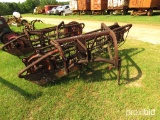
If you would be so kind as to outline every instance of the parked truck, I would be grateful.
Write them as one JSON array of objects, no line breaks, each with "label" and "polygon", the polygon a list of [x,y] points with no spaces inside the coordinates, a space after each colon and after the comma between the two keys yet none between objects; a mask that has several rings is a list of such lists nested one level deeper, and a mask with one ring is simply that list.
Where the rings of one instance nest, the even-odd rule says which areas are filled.
[{"label": "parked truck", "polygon": [[50,13],[50,9],[51,11],[52,9],[57,7],[61,5],[45,5],[44,8],[46,14],[50,14],[52,14],[52,10],[51,13]]},{"label": "parked truck", "polygon": [[68,5],[64,5],[62,6],[58,6],[55,11],[56,14],[60,15],[64,15],[64,16],[68,14],[71,14],[73,12],[70,10],[70,6]]}]

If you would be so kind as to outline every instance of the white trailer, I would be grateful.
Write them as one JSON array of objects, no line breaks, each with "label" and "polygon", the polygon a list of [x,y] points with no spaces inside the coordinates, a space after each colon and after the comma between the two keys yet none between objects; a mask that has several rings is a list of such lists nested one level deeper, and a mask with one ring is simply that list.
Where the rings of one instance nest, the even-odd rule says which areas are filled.
[{"label": "white trailer", "polygon": [[70,10],[74,11],[78,10],[78,0],[70,0],[69,4],[70,8]]},{"label": "white trailer", "polygon": [[111,14],[115,11],[121,12],[123,14],[127,14],[128,10],[129,0],[108,0],[107,12],[110,14]]}]

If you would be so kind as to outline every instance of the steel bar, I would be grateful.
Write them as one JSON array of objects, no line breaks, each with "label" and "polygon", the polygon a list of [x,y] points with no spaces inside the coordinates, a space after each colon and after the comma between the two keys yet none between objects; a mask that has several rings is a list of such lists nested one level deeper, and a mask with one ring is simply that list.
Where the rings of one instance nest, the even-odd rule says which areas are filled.
[{"label": "steel bar", "polygon": [[[26,67],[18,73],[19,77],[35,83],[41,85],[45,84],[49,82],[54,82],[58,78],[68,74],[75,71],[76,69],[80,69],[81,67],[86,65],[90,62],[102,62],[107,63],[109,70],[113,68],[117,70],[117,81],[120,85],[121,65],[121,58],[118,54],[118,46],[125,42],[125,33],[127,37],[129,31],[133,24],[128,24],[121,27],[118,23],[112,24],[114,25],[107,26],[102,22],[99,29],[88,32],[83,34],[84,23],[79,23],[75,21],[69,22],[71,23],[66,24],[62,21],[59,25],[51,27],[36,30],[35,28],[32,29],[28,28],[24,29],[23,33],[19,34],[15,33],[9,29],[8,25],[1,25],[9,30],[2,33],[0,37],[4,44],[2,50],[14,55],[18,56],[22,56],[22,61]],[[32,21],[33,27],[36,21]]]},{"label": "steel bar", "polygon": [[[29,80],[33,82],[33,81],[39,84],[44,83],[46,83],[43,81],[49,82],[46,80],[52,80],[54,81],[56,77],[65,75],[72,71],[72,69],[76,66],[80,66],[86,63],[91,62],[104,62],[109,64],[113,67],[111,68],[117,68],[118,70],[119,62],[118,51],[118,47],[116,37],[114,32],[104,24],[101,24],[106,28],[100,31],[82,35],[60,39],[50,41],[51,45],[53,45],[51,50],[47,53],[43,54],[40,53],[44,53],[44,51],[39,51],[32,56],[38,56],[40,55],[40,57],[31,63],[30,64],[26,64],[26,68],[25,68],[19,72],[18,76],[21,77],[27,78]],[[107,51],[107,47],[114,47],[113,51],[108,51],[114,56],[112,57],[107,57],[109,58],[104,57],[100,54],[97,56],[94,51],[98,52],[99,50],[97,45],[96,43],[100,40],[102,44],[99,44],[99,46],[104,47],[105,51],[106,57],[108,53]],[[37,74],[44,73],[45,67],[47,67],[46,64],[42,64],[49,60],[50,67],[51,66],[55,66],[50,69],[46,74],[52,74],[53,79],[49,79],[51,78],[50,76],[52,75],[49,75],[49,78],[45,77],[47,79],[43,80],[42,80],[44,77],[35,80]],[[106,42],[112,41],[114,46],[108,46],[110,45]],[[25,59],[25,63],[27,59],[31,61],[30,57]],[[120,80],[120,77],[118,73],[117,79]],[[92,49],[90,49],[93,47],[97,47],[98,48]],[[75,49],[72,51],[70,51],[70,49]],[[67,52],[72,52],[69,54]],[[53,58],[55,59],[50,59]],[[30,70],[33,69],[35,70]]]}]

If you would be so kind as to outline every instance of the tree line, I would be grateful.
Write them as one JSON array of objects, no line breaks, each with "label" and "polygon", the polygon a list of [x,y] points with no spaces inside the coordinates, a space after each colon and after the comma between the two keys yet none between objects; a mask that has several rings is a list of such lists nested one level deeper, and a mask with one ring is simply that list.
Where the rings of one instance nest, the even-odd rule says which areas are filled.
[{"label": "tree line", "polygon": [[13,2],[9,3],[11,2],[0,2],[0,10],[1,8],[0,13],[1,16],[7,15],[10,15],[15,11],[22,13],[20,14],[27,13],[32,13],[34,8],[38,6],[44,7],[46,5],[53,5],[57,4],[61,5],[68,4],[68,2],[58,2],[55,0],[26,0],[26,1],[21,3],[19,2],[17,3]]}]

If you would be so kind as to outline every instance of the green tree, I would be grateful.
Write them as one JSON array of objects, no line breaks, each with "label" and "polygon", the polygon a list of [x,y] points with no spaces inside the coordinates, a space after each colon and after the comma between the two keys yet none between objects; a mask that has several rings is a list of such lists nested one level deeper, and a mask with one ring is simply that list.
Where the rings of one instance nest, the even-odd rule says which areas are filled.
[{"label": "green tree", "polygon": [[33,0],[35,1],[35,5],[38,6],[40,5],[40,0]]},{"label": "green tree", "polygon": [[25,8],[27,11],[28,12],[32,12],[35,7],[39,5],[39,0],[26,0],[24,3]]},{"label": "green tree", "polygon": [[40,4],[41,6],[50,5],[57,4],[59,3],[55,0],[40,0]]},{"label": "green tree", "polygon": [[46,5],[48,5],[61,4],[61,5],[68,4],[68,2],[58,2],[55,0],[26,0],[26,1],[22,3],[18,2],[20,3],[11,2],[13,3],[4,2],[0,2],[0,10],[1,8],[0,13],[0,15],[10,15],[15,11],[20,12],[22,15],[22,13],[26,13],[33,12],[33,9],[38,6],[42,7],[42,8]]},{"label": "green tree", "polygon": [[26,9],[24,4],[26,3],[18,3],[19,12],[22,13],[27,13],[27,9]]},{"label": "green tree", "polygon": [[0,13],[2,15],[7,15],[11,14],[11,10],[9,9],[9,5],[6,3],[0,3],[0,10],[1,8]]}]

